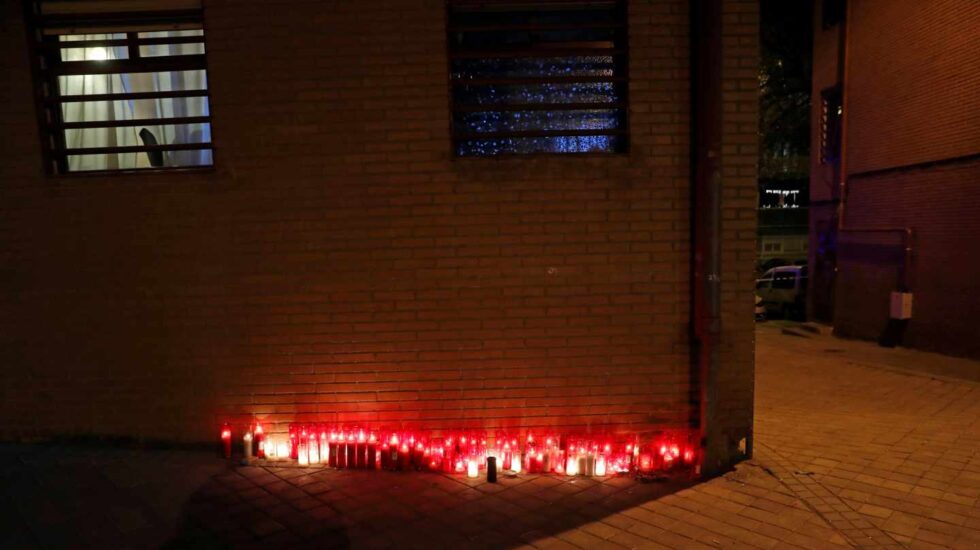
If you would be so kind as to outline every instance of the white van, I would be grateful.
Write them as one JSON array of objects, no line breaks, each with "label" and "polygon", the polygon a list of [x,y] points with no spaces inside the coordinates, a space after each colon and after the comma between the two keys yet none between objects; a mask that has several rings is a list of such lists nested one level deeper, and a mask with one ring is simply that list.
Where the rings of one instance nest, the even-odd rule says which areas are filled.
[{"label": "white van", "polygon": [[761,299],[761,304],[769,315],[775,314],[785,319],[805,320],[806,291],[808,275],[806,266],[782,266],[773,268],[765,272],[756,282],[756,293]]}]

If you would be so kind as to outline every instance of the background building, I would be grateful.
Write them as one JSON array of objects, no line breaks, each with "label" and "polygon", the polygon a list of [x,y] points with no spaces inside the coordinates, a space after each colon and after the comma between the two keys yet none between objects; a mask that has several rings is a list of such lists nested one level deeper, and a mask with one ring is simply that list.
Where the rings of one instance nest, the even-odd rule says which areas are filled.
[{"label": "background building", "polygon": [[807,179],[793,179],[759,180],[759,192],[758,263],[761,271],[776,265],[804,264],[807,259],[808,235],[808,194]]},{"label": "background building", "polygon": [[[969,0],[914,1],[827,0],[816,3],[813,84],[810,225],[810,313],[819,318],[833,321],[836,334],[884,341],[956,354],[980,356],[980,252],[975,237],[980,234],[980,80],[980,4]],[[906,321],[890,320],[890,293],[905,289],[913,294],[912,317]]]},{"label": "background building", "polygon": [[[17,3],[7,3],[1,27],[0,125],[6,145],[0,151],[0,363],[0,435],[7,437],[82,434],[192,441],[211,440],[219,423],[261,419],[278,430],[294,420],[434,429],[552,429],[638,431],[689,429],[698,409],[691,364],[691,185],[690,14],[687,0],[588,3],[611,18],[574,20],[571,32],[546,20],[530,39],[570,43],[603,59],[574,61],[587,83],[527,83],[563,66],[531,54],[529,64],[485,62],[481,50],[500,46],[520,57],[529,34],[501,14],[469,17],[481,3],[455,2],[448,18],[445,0],[358,2],[206,2],[203,12],[182,0],[170,15],[129,14],[144,25],[116,34],[94,15],[91,28],[44,2],[32,28]],[[716,406],[727,438],[751,444],[753,369],[752,300],[756,197],[758,15],[754,0],[726,0],[723,5],[723,281],[720,385]],[[570,101],[613,101],[612,113],[582,116],[562,133],[564,112],[539,104]],[[537,105],[474,118],[482,102],[516,94]],[[122,101],[85,118],[64,105],[86,94]],[[147,71],[162,71],[153,81],[123,75],[87,80],[102,73]],[[86,42],[69,60],[63,34]],[[194,131],[168,130],[170,116]],[[128,119],[156,119],[137,132]],[[160,61],[151,46],[171,47]],[[172,101],[206,95],[208,103]],[[163,17],[165,31],[154,31],[154,17]]]}]

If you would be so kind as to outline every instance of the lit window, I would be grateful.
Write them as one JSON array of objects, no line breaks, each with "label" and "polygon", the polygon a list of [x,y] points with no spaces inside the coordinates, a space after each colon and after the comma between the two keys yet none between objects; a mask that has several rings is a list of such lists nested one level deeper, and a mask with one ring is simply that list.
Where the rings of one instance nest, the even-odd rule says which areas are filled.
[{"label": "lit window", "polygon": [[113,170],[159,169],[208,166],[212,164],[211,125],[200,0],[163,0],[153,3],[127,1],[111,2],[83,0],[76,2],[41,0],[33,3],[35,27],[31,29],[38,68],[41,120],[48,172],[55,173]]},{"label": "lit window", "polygon": [[453,143],[457,156],[487,156],[534,153],[615,153],[627,150],[627,35],[625,2],[618,0],[596,1],[573,0],[558,2],[474,2],[466,0],[450,0],[448,10]]}]

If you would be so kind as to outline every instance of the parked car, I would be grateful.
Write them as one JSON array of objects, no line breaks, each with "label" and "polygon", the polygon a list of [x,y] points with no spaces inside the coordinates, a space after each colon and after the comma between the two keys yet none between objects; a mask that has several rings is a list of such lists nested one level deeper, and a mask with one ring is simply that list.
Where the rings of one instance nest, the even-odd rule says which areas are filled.
[{"label": "parked car", "polygon": [[761,305],[769,316],[773,315],[788,319],[805,320],[806,291],[808,278],[806,266],[783,266],[769,269],[756,281],[756,294],[761,300]]},{"label": "parked car", "polygon": [[766,321],[766,308],[762,305],[762,301],[758,294],[754,294],[755,304],[755,319],[757,322]]}]

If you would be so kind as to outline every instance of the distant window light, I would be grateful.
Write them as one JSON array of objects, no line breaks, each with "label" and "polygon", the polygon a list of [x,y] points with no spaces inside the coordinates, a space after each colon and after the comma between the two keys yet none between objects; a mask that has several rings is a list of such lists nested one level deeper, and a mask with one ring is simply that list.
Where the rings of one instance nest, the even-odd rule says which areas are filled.
[{"label": "distant window light", "polygon": [[119,2],[36,0],[28,4],[32,10],[32,48],[38,76],[36,83],[47,172],[56,174],[91,171],[182,168],[212,165],[211,124],[205,54],[205,41],[200,1],[184,0],[168,7],[142,2]]},{"label": "distant window light", "polygon": [[821,162],[825,164],[833,164],[839,160],[841,144],[841,122],[843,114],[842,95],[840,85],[822,91],[821,98],[820,140],[821,156]]},{"label": "distant window light", "polygon": [[520,1],[495,4],[465,0],[449,0],[447,30],[450,53],[453,146],[456,156],[490,156],[538,153],[617,153],[627,149],[627,45],[626,3],[622,0],[572,0],[560,2]]},{"label": "distant window light", "polygon": [[827,29],[844,21],[846,14],[847,0],[823,0],[822,5],[822,22],[823,28]]}]

